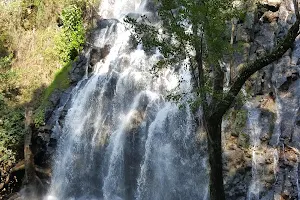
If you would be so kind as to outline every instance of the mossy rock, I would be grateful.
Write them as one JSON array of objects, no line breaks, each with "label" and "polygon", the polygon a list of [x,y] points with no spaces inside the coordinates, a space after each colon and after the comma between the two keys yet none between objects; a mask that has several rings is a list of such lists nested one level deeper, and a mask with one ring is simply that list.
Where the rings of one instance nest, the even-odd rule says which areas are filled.
[{"label": "mossy rock", "polygon": [[232,124],[231,135],[237,137],[239,136],[241,132],[243,132],[246,126],[247,122],[247,111],[245,110],[234,110],[231,115],[231,120]]}]

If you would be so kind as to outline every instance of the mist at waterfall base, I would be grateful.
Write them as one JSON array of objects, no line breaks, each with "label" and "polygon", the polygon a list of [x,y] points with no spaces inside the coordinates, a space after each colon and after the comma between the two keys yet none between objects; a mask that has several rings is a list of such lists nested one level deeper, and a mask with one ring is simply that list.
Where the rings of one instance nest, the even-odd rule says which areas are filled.
[{"label": "mist at waterfall base", "polygon": [[154,78],[149,72],[159,57],[159,52],[150,56],[145,54],[141,45],[134,49],[130,43],[130,31],[125,28],[122,22],[125,15],[131,13],[150,13],[147,9],[147,2],[140,2],[132,0],[123,1],[119,0],[115,2],[105,0],[101,2],[100,14],[104,21],[109,21],[106,26],[99,30],[93,45],[100,48],[110,45],[110,52],[106,57],[96,64],[95,70],[91,76],[80,81],[72,93],[71,105],[61,127],[58,122],[53,131],[60,137],[54,162],[52,180],[46,200],[97,200],[129,200],[133,199],[146,200],[207,199],[208,188],[207,159],[198,140],[196,133],[198,127],[187,103],[182,102],[183,108],[165,99],[168,92],[178,86],[179,78],[184,80],[179,89],[182,92],[190,90],[190,76],[183,66],[179,73],[174,73],[172,69],[165,69],[158,78]]}]

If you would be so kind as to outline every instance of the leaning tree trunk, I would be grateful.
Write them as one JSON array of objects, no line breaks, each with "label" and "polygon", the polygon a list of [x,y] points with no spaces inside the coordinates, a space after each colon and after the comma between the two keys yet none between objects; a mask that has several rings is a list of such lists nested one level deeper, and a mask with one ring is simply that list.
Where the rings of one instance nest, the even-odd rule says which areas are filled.
[{"label": "leaning tree trunk", "polygon": [[225,200],[225,195],[223,183],[222,156],[221,129],[222,118],[224,115],[230,108],[233,102],[248,78],[250,78],[254,73],[275,61],[281,58],[287,50],[291,48],[296,38],[300,33],[300,15],[298,5],[298,0],[293,0],[294,8],[296,16],[296,21],[288,31],[284,39],[280,41],[273,51],[252,62],[246,63],[240,71],[231,85],[229,91],[225,93],[218,88],[215,92],[221,92],[223,98],[213,103],[209,106],[206,105],[204,100],[204,110],[205,116],[209,116],[204,120],[206,123],[206,131],[208,135],[208,141],[209,163],[211,168],[210,173],[210,200]]},{"label": "leaning tree trunk", "polygon": [[209,187],[210,191],[210,200],[225,200],[225,195],[223,182],[222,153],[221,129],[221,127],[222,119],[213,119],[209,118],[211,119],[206,120],[206,126],[205,126],[208,137],[208,151],[209,155],[210,175]]}]

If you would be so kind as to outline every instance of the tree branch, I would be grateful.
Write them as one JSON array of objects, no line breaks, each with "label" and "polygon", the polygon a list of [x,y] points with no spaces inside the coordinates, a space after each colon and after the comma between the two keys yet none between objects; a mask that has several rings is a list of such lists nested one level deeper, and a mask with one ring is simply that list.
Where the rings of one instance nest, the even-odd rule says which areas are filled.
[{"label": "tree branch", "polygon": [[[195,58],[196,62],[196,66],[198,73],[198,80],[199,94],[201,101],[201,102],[203,109],[205,115],[208,107],[208,105],[206,99],[206,92],[204,88],[205,84],[204,76],[203,63],[203,34],[202,32],[200,38],[194,38],[195,48],[196,55]],[[193,32],[196,36],[198,31],[198,26],[193,26]]]},{"label": "tree branch", "polygon": [[221,66],[216,64],[214,67],[213,75],[214,77],[213,84],[213,88],[212,101],[210,105],[210,107],[214,108],[216,104],[220,101],[219,100],[223,98],[224,79],[224,73],[221,68]]},{"label": "tree branch", "polygon": [[294,24],[289,30],[287,34],[284,39],[280,42],[272,52],[252,62],[246,64],[237,77],[238,77],[233,83],[229,91],[225,94],[223,98],[217,105],[215,109],[210,117],[214,118],[216,117],[221,118],[226,112],[230,107],[232,103],[238,94],[247,79],[251,77],[254,73],[268,65],[281,58],[286,51],[292,46],[296,38],[299,34],[300,17],[297,0],[293,0],[296,16],[296,21]]},{"label": "tree branch", "polygon": [[[16,166],[11,169],[9,174],[6,177],[4,182],[0,183],[0,193],[4,188],[8,187],[9,184],[13,177],[16,172],[23,170],[25,170],[25,160],[23,160],[16,164]],[[48,168],[46,169],[36,165],[34,165],[34,167],[35,171],[47,177],[51,177],[52,171],[51,173],[51,169]],[[37,175],[36,178],[40,179]]]}]

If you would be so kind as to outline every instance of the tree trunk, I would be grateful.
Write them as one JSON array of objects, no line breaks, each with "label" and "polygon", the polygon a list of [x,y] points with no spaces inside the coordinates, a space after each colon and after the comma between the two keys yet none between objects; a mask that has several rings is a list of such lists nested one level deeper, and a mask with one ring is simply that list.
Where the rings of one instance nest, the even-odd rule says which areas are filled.
[{"label": "tree trunk", "polygon": [[27,109],[25,113],[25,128],[24,149],[24,165],[25,173],[23,181],[25,199],[37,199],[37,195],[43,192],[43,185],[41,181],[38,177],[35,170],[34,159],[34,155],[31,149],[32,141],[31,143],[32,137],[32,130],[33,122],[32,117],[33,113],[31,109]]},{"label": "tree trunk", "polygon": [[23,184],[25,185],[34,183],[36,179],[35,167],[34,166],[34,158],[33,154],[31,150],[31,146],[32,130],[31,125],[32,127],[32,110],[27,110],[25,114],[25,129],[24,148],[24,159],[25,171],[24,182]]},{"label": "tree trunk", "polygon": [[208,137],[208,151],[209,155],[210,175],[210,180],[209,184],[210,192],[210,200],[225,200],[225,195],[223,182],[222,153],[221,131],[221,127],[222,119],[213,119],[209,118],[206,122],[206,130]]},{"label": "tree trunk", "polygon": [[[230,85],[232,83],[235,75],[234,60],[234,55],[232,52],[230,60],[229,78],[229,81],[228,81]],[[232,25],[231,32],[231,37],[230,44],[233,49],[233,45],[235,41],[236,29],[237,19],[232,19],[231,21]]]}]

